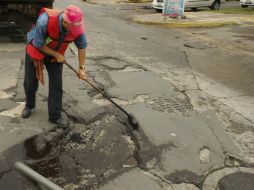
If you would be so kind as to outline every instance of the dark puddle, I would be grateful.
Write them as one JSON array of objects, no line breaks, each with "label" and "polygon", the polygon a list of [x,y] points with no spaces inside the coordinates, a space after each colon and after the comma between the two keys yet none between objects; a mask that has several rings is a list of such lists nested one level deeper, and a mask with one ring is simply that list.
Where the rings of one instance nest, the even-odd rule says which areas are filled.
[{"label": "dark puddle", "polygon": [[101,119],[89,125],[75,124],[71,131],[54,130],[35,136],[16,146],[11,148],[0,157],[0,190],[15,189],[21,190],[26,189],[36,189],[32,182],[20,174],[13,168],[16,161],[20,161],[27,165],[40,174],[62,187],[70,184],[74,184],[80,189],[94,189],[106,181],[113,176],[126,170],[124,166],[135,167],[137,164],[134,157],[134,152],[132,143],[128,140],[129,136],[124,129],[125,127],[112,115],[106,115]]}]

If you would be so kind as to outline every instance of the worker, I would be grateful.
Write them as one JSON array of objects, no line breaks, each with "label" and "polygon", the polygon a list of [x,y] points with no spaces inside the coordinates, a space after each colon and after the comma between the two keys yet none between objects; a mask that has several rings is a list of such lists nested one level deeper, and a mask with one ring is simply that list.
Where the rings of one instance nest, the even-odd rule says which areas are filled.
[{"label": "worker", "polygon": [[25,107],[22,113],[22,118],[29,118],[35,107],[36,97],[36,92],[38,88],[38,81],[44,84],[43,70],[45,66],[48,73],[49,83],[48,106],[48,117],[49,122],[56,124],[60,127],[65,128],[69,126],[69,122],[68,119],[64,119],[61,114],[62,108],[62,98],[63,94],[62,85],[62,72],[65,59],[64,54],[68,46],[68,44],[74,42],[78,50],[79,70],[79,79],[86,79],[85,63],[87,42],[86,39],[84,21],[84,16],[82,11],[78,6],[70,5],[61,12],[57,10],[44,8],[40,12],[36,23],[27,35],[27,41],[25,61],[25,68],[24,87],[26,98],[26,102]]}]

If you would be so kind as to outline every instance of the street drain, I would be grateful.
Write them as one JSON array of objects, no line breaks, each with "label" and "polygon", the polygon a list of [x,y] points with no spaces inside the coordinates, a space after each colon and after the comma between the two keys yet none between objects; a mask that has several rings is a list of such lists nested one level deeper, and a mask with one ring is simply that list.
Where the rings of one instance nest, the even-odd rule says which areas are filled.
[{"label": "street drain", "polygon": [[179,112],[183,112],[190,111],[192,108],[192,106],[186,97],[182,97],[165,96],[161,97],[155,97],[150,99],[146,101],[147,106],[155,110],[166,113]]}]

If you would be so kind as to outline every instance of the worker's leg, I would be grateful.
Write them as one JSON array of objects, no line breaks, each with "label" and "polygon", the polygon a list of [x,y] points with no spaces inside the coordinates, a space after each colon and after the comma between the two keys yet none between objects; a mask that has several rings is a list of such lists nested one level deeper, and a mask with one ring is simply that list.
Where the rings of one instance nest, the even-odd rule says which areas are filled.
[{"label": "worker's leg", "polygon": [[[35,107],[36,93],[36,92],[38,89],[38,81],[36,77],[36,70],[34,66],[33,60],[31,58],[28,54],[26,54],[25,59],[25,69],[24,84],[23,82],[26,97],[26,101],[25,108],[26,110],[26,108],[31,110],[32,109]],[[28,118],[30,115],[29,113]]]},{"label": "worker's leg", "polygon": [[54,122],[60,119],[61,119],[62,103],[62,97],[63,93],[62,86],[62,74],[63,64],[61,63],[57,63],[45,62],[45,65],[48,72],[49,80],[49,88],[48,103],[48,107],[49,121]]}]

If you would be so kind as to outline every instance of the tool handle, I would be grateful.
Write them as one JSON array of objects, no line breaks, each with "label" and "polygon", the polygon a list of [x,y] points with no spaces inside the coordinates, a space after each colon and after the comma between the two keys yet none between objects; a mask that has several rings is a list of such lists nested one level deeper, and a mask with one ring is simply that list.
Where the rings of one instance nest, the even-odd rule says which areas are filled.
[{"label": "tool handle", "polygon": [[15,168],[23,174],[30,178],[30,179],[34,179],[33,180],[49,190],[64,190],[64,189],[57,185],[52,182],[46,178],[35,171],[31,169],[31,168],[20,162],[16,162],[15,164]]},{"label": "tool handle", "polygon": [[[86,79],[81,79],[83,80],[89,84],[91,86],[98,92],[102,95],[117,107],[127,115],[129,116],[127,117],[131,117],[128,112],[127,112],[121,107],[117,104],[107,95],[103,92],[90,82]],[[65,64],[73,71],[78,75],[80,74],[70,65],[70,64],[65,61],[64,60],[64,64]]]}]

